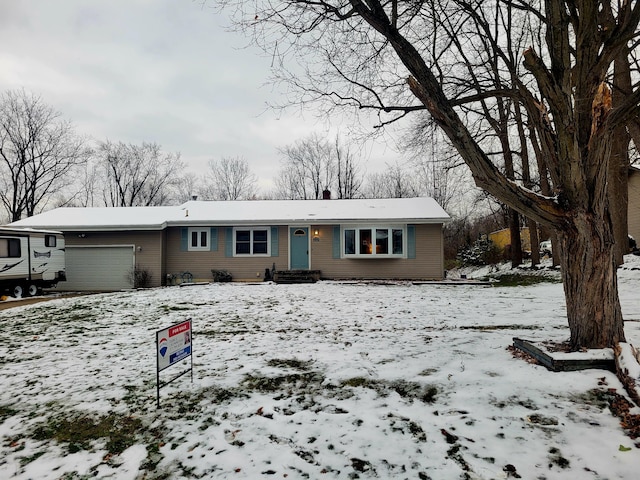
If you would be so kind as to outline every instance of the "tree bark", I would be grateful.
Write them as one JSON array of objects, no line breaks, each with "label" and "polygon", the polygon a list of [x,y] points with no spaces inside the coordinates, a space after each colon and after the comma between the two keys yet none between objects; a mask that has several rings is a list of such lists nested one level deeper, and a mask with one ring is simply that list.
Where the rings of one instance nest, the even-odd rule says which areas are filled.
[{"label": "tree bark", "polygon": [[517,211],[510,208],[508,209],[510,236],[510,253],[511,267],[515,268],[522,264],[523,254],[520,228],[519,215]]},{"label": "tree bark", "polygon": [[623,319],[618,295],[615,253],[611,220],[588,213],[582,213],[575,216],[572,227],[557,232],[558,243],[563,253],[560,257],[562,277],[565,293],[568,321],[571,334],[570,342],[573,349],[610,347],[621,341],[625,341]]},{"label": "tree bark", "polygon": [[[613,133],[611,159],[609,166],[609,194],[613,216],[614,233],[616,241],[616,265],[624,264],[624,255],[629,252],[628,231],[628,193],[629,153],[630,136],[625,124],[620,124],[614,129]],[[631,73],[628,58],[628,50],[624,49],[614,62],[614,72],[612,98],[613,108],[624,103],[632,91]]]},{"label": "tree bark", "polygon": [[529,233],[531,253],[531,265],[534,266],[538,265],[540,262],[540,251],[539,247],[540,241],[538,233],[538,225],[532,219],[527,219],[527,225],[529,229]]}]

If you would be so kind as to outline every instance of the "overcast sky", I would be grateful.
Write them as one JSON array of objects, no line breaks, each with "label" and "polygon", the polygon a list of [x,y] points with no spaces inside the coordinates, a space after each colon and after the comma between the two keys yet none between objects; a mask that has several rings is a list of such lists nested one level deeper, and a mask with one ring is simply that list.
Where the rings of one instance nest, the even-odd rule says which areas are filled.
[{"label": "overcast sky", "polygon": [[[334,136],[337,126],[320,123],[312,113],[293,110],[284,115],[266,109],[267,102],[275,99],[279,92],[267,83],[271,59],[246,46],[247,39],[226,30],[227,20],[197,0],[0,0],[0,90],[23,88],[38,95],[75,124],[77,132],[99,140],[123,141],[127,143],[158,142],[166,151],[179,152],[192,170],[201,172],[209,159],[219,159],[224,156],[243,156],[261,180],[261,187],[267,189],[279,166],[278,149],[314,132],[325,133],[330,127]],[[384,148],[369,146],[365,151],[379,152],[362,158],[367,172],[378,171],[387,163],[394,163],[397,155]]]}]

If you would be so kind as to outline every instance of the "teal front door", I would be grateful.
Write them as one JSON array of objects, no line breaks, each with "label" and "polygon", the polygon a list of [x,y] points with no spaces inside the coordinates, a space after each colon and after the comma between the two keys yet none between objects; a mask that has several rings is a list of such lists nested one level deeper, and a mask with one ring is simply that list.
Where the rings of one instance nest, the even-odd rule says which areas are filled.
[{"label": "teal front door", "polygon": [[290,269],[295,270],[305,270],[309,269],[309,227],[298,227],[296,228],[290,228]]}]

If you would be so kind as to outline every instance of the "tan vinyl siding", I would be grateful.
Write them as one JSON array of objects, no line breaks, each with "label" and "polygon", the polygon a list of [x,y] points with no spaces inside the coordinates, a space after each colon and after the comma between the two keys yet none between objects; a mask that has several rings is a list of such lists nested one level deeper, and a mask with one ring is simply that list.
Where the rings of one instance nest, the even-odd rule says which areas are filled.
[{"label": "tan vinyl siding", "polygon": [[635,171],[631,171],[628,180],[628,234],[632,236],[638,243],[640,246],[640,172]]},{"label": "tan vinyl siding", "polygon": [[[66,242],[68,246],[135,245],[135,262],[138,267],[146,269],[151,273],[152,286],[164,285],[168,275],[178,275],[186,271],[191,272],[194,281],[212,281],[211,269],[230,271],[234,281],[262,281],[266,271],[274,265],[279,270],[287,270],[289,265],[289,226],[278,226],[278,255],[266,257],[227,257],[225,244],[233,239],[226,239],[227,227],[217,227],[217,251],[181,251],[182,227],[170,227],[163,231],[138,232],[65,232]],[[443,244],[441,224],[415,225],[416,241],[416,258],[378,259],[358,258],[333,258],[333,241],[334,225],[311,226],[310,231],[312,239],[310,245],[310,270],[320,270],[323,279],[404,279],[408,280],[429,279],[443,279]],[[316,239],[313,231],[317,229],[319,233]]]},{"label": "tan vinyl siding", "polygon": [[333,258],[333,238],[334,226],[318,226],[319,234],[317,240],[313,239],[311,243],[311,269],[320,270],[322,279],[419,279],[438,280],[443,278],[443,255],[442,224],[429,224],[425,225],[415,225],[416,231],[416,258],[378,259],[367,259]]},{"label": "tan vinyl siding", "polygon": [[288,264],[288,249],[287,226],[279,226],[278,231],[278,255],[263,257],[227,257],[225,253],[226,242],[234,240],[226,238],[227,227],[218,227],[217,237],[218,241],[217,251],[181,251],[181,228],[174,227],[167,229],[166,258],[166,274],[179,274],[187,270],[193,275],[194,281],[212,281],[212,275],[211,270],[226,270],[230,272],[234,281],[263,281],[265,269],[271,269],[274,262],[277,269],[286,269]]},{"label": "tan vinyl siding", "polygon": [[65,242],[67,246],[86,246],[131,245],[135,247],[134,251],[136,268],[145,269],[151,274],[151,286],[159,286],[163,284],[163,280],[165,275],[162,264],[163,254],[163,233],[159,231],[107,232],[79,232],[67,231],[65,234]]}]

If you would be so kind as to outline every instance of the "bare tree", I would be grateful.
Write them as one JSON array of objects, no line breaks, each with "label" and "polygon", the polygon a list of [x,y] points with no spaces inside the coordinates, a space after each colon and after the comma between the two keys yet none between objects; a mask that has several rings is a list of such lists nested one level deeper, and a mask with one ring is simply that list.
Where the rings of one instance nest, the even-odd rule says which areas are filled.
[{"label": "bare tree", "polygon": [[62,202],[65,206],[90,207],[103,206],[101,193],[104,180],[99,165],[95,162],[89,161],[84,164],[82,168],[78,169],[75,178],[76,181],[74,187],[70,190],[73,192],[71,196],[67,198]]},{"label": "bare tree", "polygon": [[364,190],[366,198],[407,198],[419,196],[420,192],[418,183],[416,173],[406,169],[397,163],[392,165],[387,164],[384,171],[372,173],[368,175],[366,185]]},{"label": "bare tree", "polygon": [[275,180],[276,187],[280,198],[309,200],[322,198],[323,191],[330,190],[336,177],[335,162],[331,146],[327,141],[317,134],[313,134],[281,149],[280,152],[283,157],[281,169],[278,176]]},{"label": "bare tree", "polygon": [[103,201],[106,206],[144,206],[165,205],[171,202],[175,195],[175,188],[179,183],[184,165],[178,153],[164,153],[159,145],[155,143],[145,143],[138,145],[119,143],[115,144],[107,141],[101,143],[97,151],[98,159],[105,178],[105,184],[103,192]]},{"label": "bare tree", "polygon": [[416,189],[419,194],[428,196],[435,199],[450,215],[455,216],[462,213],[467,214],[469,205],[474,203],[472,195],[476,189],[462,160],[450,143],[446,141],[431,119],[421,116],[410,129],[401,146],[402,150],[410,154],[410,160],[409,164],[415,171],[415,177],[418,183]]},{"label": "bare tree", "polygon": [[[608,0],[497,0],[482,2],[463,0],[431,0],[408,2],[369,0],[330,1],[326,0],[254,0],[249,8],[243,0],[222,1],[237,6],[239,26],[255,33],[255,38],[273,54],[294,55],[309,68],[292,72],[279,69],[280,80],[290,80],[300,93],[299,104],[319,100],[330,109],[337,106],[377,113],[381,126],[426,109],[471,170],[475,183],[505,204],[556,232],[573,348],[610,346],[624,339],[623,320],[618,295],[610,201],[608,187],[612,132],[638,115],[640,95],[637,85],[615,109],[611,109],[611,92],[607,84],[614,60],[635,39],[640,19],[640,2],[633,0],[614,1]],[[488,138],[476,123],[487,121],[479,101],[495,103],[504,99],[520,103],[548,169],[553,194],[548,196],[525,187],[520,180],[510,180],[494,161],[495,136]],[[476,65],[496,57],[502,77],[502,88],[497,89],[493,81],[468,82],[468,68],[461,64],[462,50],[473,50]],[[528,47],[522,54],[509,39],[521,35],[520,29],[530,33],[524,38]],[[294,63],[280,59],[276,67]],[[521,62],[525,70],[519,71],[514,62]]]},{"label": "bare tree", "polygon": [[213,160],[209,161],[209,170],[206,176],[203,191],[205,197],[214,200],[246,200],[255,197],[257,190],[257,176],[250,171],[247,160],[241,157],[224,157],[218,161]]},{"label": "bare tree", "polygon": [[[193,172],[187,171],[182,174],[177,180],[174,187],[175,193],[175,201],[178,205],[188,201],[193,200],[198,198],[200,193],[205,193],[202,183],[197,174]],[[205,199],[206,195],[204,195]]]},{"label": "bare tree", "polygon": [[361,174],[359,161],[349,147],[342,146],[340,142],[339,136],[336,136],[334,148],[336,175],[336,191],[338,199],[349,199],[356,198],[360,195],[360,191],[363,184],[363,178]]},{"label": "bare tree", "polygon": [[4,92],[0,97],[0,199],[12,222],[18,220],[24,215],[31,216],[46,207],[48,201],[71,182],[73,170],[86,162],[89,152],[84,141],[76,135],[71,123],[62,119],[61,114],[43,102],[40,97],[22,90]]},{"label": "bare tree", "polygon": [[283,199],[321,199],[325,191],[330,192],[340,199],[357,198],[363,185],[363,177],[360,170],[360,160],[347,143],[345,147],[337,134],[333,144],[316,133],[311,135],[281,149],[280,152],[283,157],[281,168],[278,175],[274,180],[276,187],[275,197]]}]

